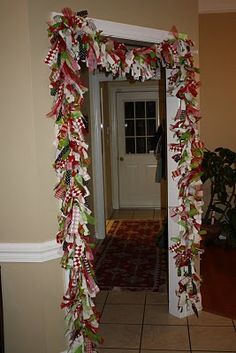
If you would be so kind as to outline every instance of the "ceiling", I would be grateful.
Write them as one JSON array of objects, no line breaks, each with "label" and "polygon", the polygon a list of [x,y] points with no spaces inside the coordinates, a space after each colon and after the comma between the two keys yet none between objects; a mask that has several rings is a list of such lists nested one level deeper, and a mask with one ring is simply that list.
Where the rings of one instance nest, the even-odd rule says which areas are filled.
[{"label": "ceiling", "polygon": [[198,0],[199,4],[199,13],[213,13],[232,12],[236,12],[236,0]]}]

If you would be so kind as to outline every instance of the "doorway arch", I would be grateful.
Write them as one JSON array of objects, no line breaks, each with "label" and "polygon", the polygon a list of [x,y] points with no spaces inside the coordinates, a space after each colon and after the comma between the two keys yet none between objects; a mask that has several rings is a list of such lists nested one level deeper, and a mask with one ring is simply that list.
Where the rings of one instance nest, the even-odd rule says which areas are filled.
[{"label": "doorway arch", "polygon": [[[172,95],[167,97],[167,117],[171,129],[168,133],[167,138],[174,155],[175,162],[168,157],[169,201],[169,239],[173,243],[169,257],[170,289],[170,312],[174,315],[181,317],[191,314],[193,309],[196,311],[201,309],[201,299],[199,289],[200,280],[195,270],[195,261],[199,251],[202,197],[200,190],[200,165],[202,157],[202,144],[199,140],[197,124],[199,112],[195,99],[198,85],[195,78],[195,70],[190,49],[193,44],[185,36],[174,32],[171,38],[163,31],[97,20],[92,20],[74,13],[69,9],[64,9],[62,14],[54,14],[50,31],[53,48],[49,52],[46,61],[52,68],[51,83],[51,93],[56,96],[53,111],[48,115],[55,116],[60,127],[59,136],[59,148],[56,162],[61,180],[56,189],[57,194],[62,201],[62,214],[60,220],[60,231],[57,238],[62,242],[64,251],[63,264],[70,272],[70,279],[63,305],[69,308],[70,313],[74,314],[80,302],[75,305],[73,294],[79,285],[83,284],[87,290],[80,295],[90,301],[96,294],[97,289],[92,278],[89,261],[91,257],[84,235],[88,235],[87,223],[90,218],[83,196],[88,194],[82,179],[87,178],[86,168],[87,158],[86,144],[81,139],[83,127],[80,108],[85,90],[79,79],[80,67],[77,60],[83,56],[88,68],[93,72],[99,65],[114,76],[121,71],[123,77],[126,73],[112,57],[115,50],[108,53],[111,44],[115,45],[111,38],[99,41],[100,35],[96,30],[94,23],[111,37],[126,38],[129,32],[130,39],[142,38],[142,32],[146,35],[145,42],[157,43],[161,35],[160,43],[151,47],[138,49],[142,59],[140,63],[135,57],[134,52],[130,52],[120,43],[123,51],[128,55],[125,62],[134,79],[139,79],[143,68],[142,79],[152,78],[153,70],[145,55],[151,60],[154,55],[156,64],[160,59],[169,68],[167,78]],[[99,119],[99,105],[94,107],[93,136],[93,148],[95,153],[94,164],[99,182],[102,171],[98,172],[101,166],[101,142],[99,138],[101,119]],[[95,210],[97,206],[97,228],[103,218],[99,210],[99,197],[103,197],[103,187],[100,183],[101,190],[95,192]],[[70,326],[72,332],[79,334],[84,343],[84,332],[71,319]],[[96,87],[93,86],[91,98],[96,100]],[[84,39],[86,45],[81,48],[77,41]],[[172,176],[178,178],[178,185],[172,181]],[[80,206],[86,211],[82,216],[79,210]],[[173,221],[173,215],[179,219],[178,224]],[[73,214],[68,214],[68,207],[72,207]],[[65,140],[60,134],[64,135],[69,128]],[[85,164],[78,164],[80,157]],[[71,223],[73,223],[72,236],[71,240]],[[76,169],[70,169],[74,162]],[[76,184],[81,184],[82,192]],[[70,183],[71,178],[77,183]],[[72,135],[76,129],[77,136]],[[178,159],[177,170],[175,163]],[[82,172],[76,174],[77,169]]]}]

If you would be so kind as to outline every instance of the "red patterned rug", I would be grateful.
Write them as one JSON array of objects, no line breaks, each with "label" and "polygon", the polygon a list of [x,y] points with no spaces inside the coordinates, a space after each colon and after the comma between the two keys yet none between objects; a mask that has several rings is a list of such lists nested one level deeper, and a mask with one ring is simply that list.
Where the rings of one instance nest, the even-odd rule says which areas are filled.
[{"label": "red patterned rug", "polygon": [[106,237],[95,253],[95,270],[98,286],[102,289],[106,289],[119,288],[133,290],[148,290],[159,291],[160,287],[166,283],[167,254],[165,250],[159,249],[156,245],[157,235],[160,229],[160,222],[151,220],[115,220],[107,233]]}]

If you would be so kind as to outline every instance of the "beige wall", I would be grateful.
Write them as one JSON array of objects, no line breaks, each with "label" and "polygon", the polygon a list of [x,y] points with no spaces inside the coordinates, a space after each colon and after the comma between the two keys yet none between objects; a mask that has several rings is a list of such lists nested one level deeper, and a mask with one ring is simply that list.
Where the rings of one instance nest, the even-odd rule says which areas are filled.
[{"label": "beige wall", "polygon": [[65,348],[64,332],[65,328],[63,320],[64,314],[60,308],[60,304],[63,293],[62,278],[62,273],[59,265],[59,261],[57,260],[41,264],[17,263],[5,264],[2,265],[2,278],[4,306],[4,321],[6,353],[58,353],[62,352]]},{"label": "beige wall", "polygon": [[[98,2],[90,0],[84,1],[38,0],[2,0],[1,5],[1,70],[1,140],[1,171],[0,175],[1,195],[0,242],[39,242],[53,239],[57,226],[57,202],[53,199],[53,190],[56,180],[52,167],[55,152],[52,144],[54,137],[53,122],[43,117],[50,109],[52,100],[49,95],[48,84],[49,69],[42,63],[49,47],[46,29],[46,23],[51,11],[60,11],[66,5],[76,10],[88,9],[90,16],[120,22],[168,30],[175,24],[181,32],[187,32],[198,44],[198,17],[197,0],[168,0],[130,1],[122,0],[114,2],[102,0]],[[26,353],[34,351],[34,353],[59,353],[64,350],[63,337],[64,328],[63,315],[59,308],[60,299],[63,288],[62,272],[57,261],[50,261],[43,264],[4,264],[2,269],[3,273],[3,283],[6,347],[6,353]]]},{"label": "beige wall", "polygon": [[201,110],[203,119],[201,121],[201,135],[206,144],[209,149],[213,149],[220,146],[227,147],[236,150],[236,140],[235,136],[236,124],[236,111],[235,104],[236,100],[235,96],[236,66],[235,62],[236,54],[235,36],[236,30],[236,13],[226,13],[224,14],[202,14],[199,18],[199,34],[200,56],[201,80]]}]

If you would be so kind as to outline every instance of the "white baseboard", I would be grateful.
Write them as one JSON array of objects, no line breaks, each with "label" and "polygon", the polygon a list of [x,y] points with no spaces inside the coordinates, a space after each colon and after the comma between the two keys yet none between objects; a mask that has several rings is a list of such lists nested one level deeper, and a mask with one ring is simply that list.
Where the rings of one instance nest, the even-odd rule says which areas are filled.
[{"label": "white baseboard", "polygon": [[50,240],[50,241],[38,243],[0,243],[0,262],[45,262],[54,259],[60,258],[62,255],[62,251],[60,245],[57,244],[55,240]]}]

